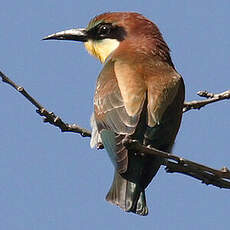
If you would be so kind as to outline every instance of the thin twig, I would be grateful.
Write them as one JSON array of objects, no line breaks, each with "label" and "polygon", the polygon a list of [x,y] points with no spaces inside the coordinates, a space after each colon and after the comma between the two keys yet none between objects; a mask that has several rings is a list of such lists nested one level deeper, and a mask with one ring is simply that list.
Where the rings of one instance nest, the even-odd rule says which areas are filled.
[{"label": "thin twig", "polygon": [[227,91],[217,94],[210,93],[206,91],[200,91],[197,93],[199,96],[207,98],[208,99],[198,101],[184,102],[184,107],[183,112],[186,112],[192,109],[199,109],[203,107],[208,104],[223,100],[228,99],[230,99],[230,90],[227,90]]},{"label": "thin twig", "polygon": [[30,95],[22,86],[18,86],[15,82],[10,79],[5,74],[0,71],[0,76],[2,79],[2,81],[8,84],[14,88],[20,93],[28,100],[37,108],[36,112],[41,116],[45,117],[44,120],[44,122],[49,123],[59,128],[63,132],[71,132],[78,133],[83,136],[90,137],[91,137],[91,133],[90,131],[75,124],[69,125],[71,124],[65,123],[63,122],[61,118],[57,116],[52,112],[47,111],[47,109],[43,106]]}]

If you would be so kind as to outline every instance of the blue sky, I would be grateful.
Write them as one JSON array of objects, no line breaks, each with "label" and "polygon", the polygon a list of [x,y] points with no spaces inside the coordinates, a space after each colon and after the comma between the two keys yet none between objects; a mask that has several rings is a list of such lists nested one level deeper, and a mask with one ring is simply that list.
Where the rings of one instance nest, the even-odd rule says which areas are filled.
[{"label": "blue sky", "polygon": [[[42,122],[41,118],[35,113],[35,108],[13,89],[0,82],[1,125],[0,138],[0,229],[15,230],[27,230],[119,229],[168,229],[172,230],[195,229],[229,229],[229,210],[230,204],[229,191],[211,186],[205,186],[195,179],[175,174],[166,174],[163,167],[147,190],[147,199],[150,212],[146,218],[124,212],[106,202],[105,197],[112,181],[113,169],[105,151],[90,150],[89,139],[70,133],[62,133],[56,128]],[[102,67],[97,60],[89,56],[81,43],[53,41],[41,41],[42,37],[60,30],[86,26],[90,18],[105,11],[136,11],[142,13],[157,24],[171,49],[174,64],[185,80],[187,100],[200,99],[195,93],[200,90],[208,90],[212,92],[220,92],[230,88],[230,43],[229,16],[230,4],[229,0],[215,1],[209,0],[197,1],[169,1],[113,1],[75,1],[71,0],[61,1],[42,0],[38,1],[20,0],[22,1],[2,1],[0,11],[0,69],[25,88],[46,107],[60,116],[67,122],[76,123],[89,129],[89,120],[93,105],[93,97],[96,78]],[[173,151],[183,157],[217,168],[224,166],[230,167],[229,136],[230,118],[229,100],[210,105],[199,111],[190,111],[184,115],[182,125]]]}]

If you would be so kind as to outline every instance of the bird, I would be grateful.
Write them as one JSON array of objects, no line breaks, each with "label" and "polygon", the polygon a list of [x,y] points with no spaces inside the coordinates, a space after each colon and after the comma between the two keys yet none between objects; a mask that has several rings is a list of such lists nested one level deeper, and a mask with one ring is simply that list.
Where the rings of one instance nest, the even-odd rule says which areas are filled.
[{"label": "bird", "polygon": [[87,51],[98,59],[104,66],[97,79],[94,100],[94,110],[91,120],[92,131],[91,148],[102,142],[114,167],[114,178],[110,189],[105,199],[125,211],[144,216],[148,214],[145,190],[156,174],[163,162],[162,158],[157,156],[153,157],[145,154],[138,154],[133,150],[128,150],[123,141],[128,138],[145,146],[152,147],[165,152],[171,153],[173,145],[181,123],[185,93],[185,88],[182,76],[177,72],[171,58],[169,48],[156,24],[138,12],[107,12],[96,16],[91,20],[86,28],[64,30],[44,37],[43,40],[67,40],[83,42]]}]

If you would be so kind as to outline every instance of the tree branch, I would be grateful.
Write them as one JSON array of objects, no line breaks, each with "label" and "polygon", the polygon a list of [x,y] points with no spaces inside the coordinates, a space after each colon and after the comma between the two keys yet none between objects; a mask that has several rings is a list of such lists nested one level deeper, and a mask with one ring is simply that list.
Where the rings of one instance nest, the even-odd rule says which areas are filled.
[{"label": "tree branch", "polygon": [[196,94],[200,96],[200,97],[204,97],[208,99],[198,101],[184,102],[184,107],[183,112],[186,112],[192,109],[199,109],[203,107],[208,104],[223,100],[228,99],[230,99],[230,90],[227,90],[227,91],[217,94],[206,92],[208,91],[200,91]]},{"label": "tree branch", "polygon": [[71,124],[65,123],[63,122],[61,118],[57,116],[52,112],[50,112],[43,106],[30,95],[22,86],[18,86],[15,82],[8,78],[5,74],[0,71],[0,76],[2,79],[2,81],[8,84],[14,88],[20,93],[28,100],[37,108],[36,112],[41,116],[45,117],[43,121],[46,123],[49,123],[59,128],[63,132],[71,132],[78,133],[82,136],[87,137],[91,137],[91,131],[90,131],[75,124],[69,125]]},{"label": "tree branch", "polygon": [[176,155],[167,153],[151,147],[147,147],[140,144],[137,141],[127,138],[122,142],[128,149],[133,150],[138,153],[142,155],[147,155],[155,157],[162,157],[165,161],[161,164],[165,166],[166,172],[171,173],[175,172],[184,174],[195,178],[201,181],[207,185],[211,184],[217,187],[230,189],[230,172],[225,166],[221,170],[217,170],[206,166],[180,157]]},{"label": "tree branch", "polygon": [[[165,160],[162,165],[166,166],[166,172],[171,173],[175,172],[187,175],[197,179],[208,185],[211,184],[218,187],[230,189],[230,172],[225,166],[221,170],[217,170],[180,157],[173,154],[171,154],[158,150],[154,148],[143,146],[136,141],[126,138],[123,142],[125,146],[129,149],[133,149],[137,154],[155,156],[161,157]],[[28,100],[37,108],[36,112],[41,116],[44,117],[44,121],[57,127],[63,132],[72,132],[77,133],[84,137],[91,137],[91,131],[90,131],[75,124],[71,125],[63,122],[61,118],[57,116],[52,112],[50,112],[30,95],[22,86],[19,86],[0,71],[0,76],[2,79],[2,81],[8,84],[14,88],[20,93]],[[217,94],[210,93],[206,91],[202,91],[198,92],[199,96],[207,98],[207,99],[199,101],[184,102],[184,108],[183,113],[192,109],[199,109],[203,107],[208,104],[216,102],[221,100],[230,99],[230,90],[221,93]],[[100,145],[100,149],[102,149],[104,145]]]}]

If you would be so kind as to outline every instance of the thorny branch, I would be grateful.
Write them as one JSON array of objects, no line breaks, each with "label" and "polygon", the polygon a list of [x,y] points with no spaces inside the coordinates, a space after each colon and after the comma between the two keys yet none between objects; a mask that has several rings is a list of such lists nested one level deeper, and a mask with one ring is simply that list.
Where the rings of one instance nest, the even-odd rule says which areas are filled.
[{"label": "thorny branch", "polygon": [[[217,170],[177,156],[173,154],[171,154],[158,150],[154,148],[146,147],[140,144],[136,141],[131,140],[127,138],[123,142],[127,148],[131,149],[135,149],[136,153],[143,154],[154,156],[158,156],[164,158],[163,166],[166,166],[166,172],[171,173],[175,172],[187,175],[195,178],[199,180],[208,185],[211,184],[217,187],[230,189],[230,172],[225,166],[221,170]],[[75,124],[71,125],[63,122],[61,118],[57,116],[52,112],[50,112],[30,95],[23,87],[19,86],[0,71],[0,76],[2,79],[2,81],[8,84],[14,88],[20,93],[28,100],[37,108],[36,112],[41,116],[44,117],[44,122],[49,123],[59,128],[63,132],[71,132],[78,133],[82,136],[87,137],[91,137],[91,131],[90,131]],[[197,93],[200,96],[208,99],[197,101],[185,102],[183,113],[192,109],[199,109],[203,107],[208,104],[227,99],[230,99],[230,90],[225,91],[225,92],[217,94],[210,93],[206,91],[201,91]],[[101,145],[100,148],[104,148]]]}]

